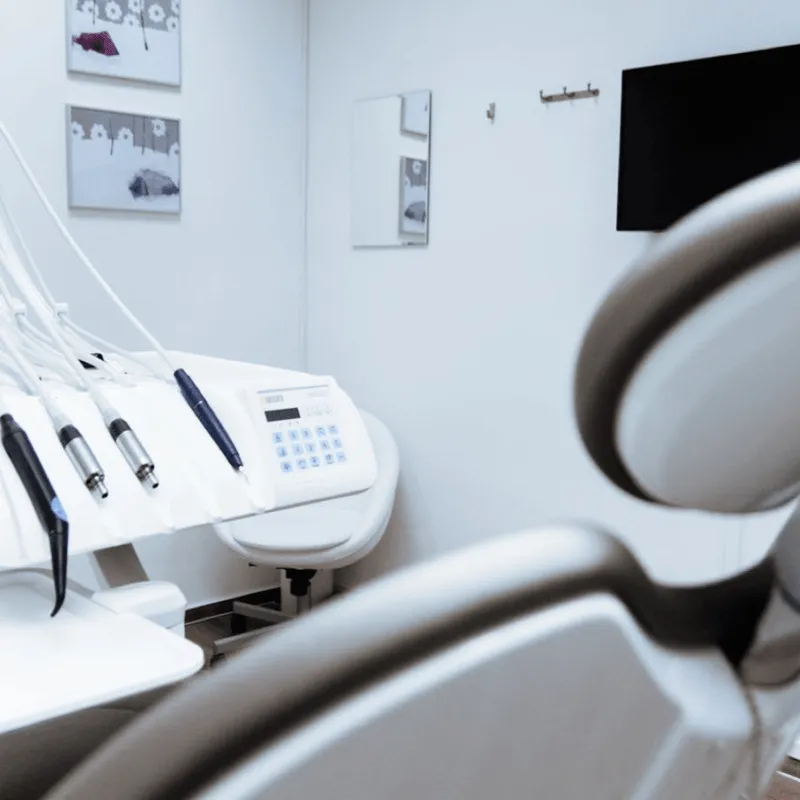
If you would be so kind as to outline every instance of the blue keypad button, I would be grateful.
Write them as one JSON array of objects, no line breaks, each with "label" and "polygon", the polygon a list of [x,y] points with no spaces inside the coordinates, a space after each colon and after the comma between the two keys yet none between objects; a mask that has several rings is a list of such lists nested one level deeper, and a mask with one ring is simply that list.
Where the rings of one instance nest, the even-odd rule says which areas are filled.
[{"label": "blue keypad button", "polygon": [[293,429],[289,431],[288,435],[290,440],[293,441],[298,441],[300,437],[299,436],[299,431]]},{"label": "blue keypad button", "polygon": [[331,445],[329,441],[327,440],[322,440],[320,443],[320,447],[323,451],[327,451],[331,449]]},{"label": "blue keypad button", "polygon": [[281,446],[276,448],[276,453],[279,458],[285,458],[287,455],[287,451],[286,447]]},{"label": "blue keypad button", "polygon": [[274,445],[275,444],[282,444],[284,439],[283,438],[283,434],[280,432],[275,432],[272,436]]},{"label": "blue keypad button", "polygon": [[299,469],[303,470],[307,470],[308,468],[308,461],[304,458],[302,459],[298,459],[297,461],[297,465]]},{"label": "blue keypad button", "polygon": [[336,449],[340,449],[343,447],[342,443],[340,439],[334,439],[333,441],[333,445]]},{"label": "blue keypad button", "polygon": [[312,433],[310,429],[303,429],[302,434],[302,435],[304,439],[308,439],[312,438]]},{"label": "blue keypad button", "polygon": [[330,465],[334,464],[334,459],[335,461],[334,455],[328,452],[325,456],[326,463]]},{"label": "blue keypad button", "polygon": [[338,426],[336,425],[332,425],[328,427],[328,431],[330,435],[334,436],[338,434]]},{"label": "blue keypad button", "polygon": [[285,461],[281,463],[281,471],[284,473],[288,473],[292,472],[293,468],[292,464],[287,461]]},{"label": "blue keypad button", "polygon": [[316,432],[318,437],[322,437],[326,436],[326,429],[321,426],[316,428]]},{"label": "blue keypad button", "polygon": [[319,457],[315,456],[314,456],[310,458],[310,462],[311,466],[315,468],[320,466],[320,461]]},{"label": "blue keypad button", "polygon": [[336,455],[337,461],[341,463],[341,462],[345,462],[347,459],[345,453],[340,451]]},{"label": "blue keypad button", "polygon": [[293,453],[296,457],[297,456],[303,455],[304,451],[303,445],[299,444],[295,444],[292,448]]},{"label": "blue keypad button", "polygon": [[315,443],[311,442],[310,442],[305,445],[307,453],[312,453],[316,452],[317,447]]}]

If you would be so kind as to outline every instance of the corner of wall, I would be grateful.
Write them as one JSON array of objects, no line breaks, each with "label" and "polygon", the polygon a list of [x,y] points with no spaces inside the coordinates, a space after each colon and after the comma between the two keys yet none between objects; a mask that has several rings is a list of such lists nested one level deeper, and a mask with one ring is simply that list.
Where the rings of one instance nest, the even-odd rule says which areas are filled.
[{"label": "corner of wall", "polygon": [[310,30],[311,0],[301,0],[303,19],[302,45],[304,64],[304,78],[302,164],[303,206],[302,237],[303,241],[302,258],[300,273],[299,347],[300,363],[299,368],[304,371],[308,370],[309,359],[308,346],[309,284],[309,265],[308,260],[309,244],[308,240],[309,230],[308,220],[309,208],[309,141],[310,73]]}]

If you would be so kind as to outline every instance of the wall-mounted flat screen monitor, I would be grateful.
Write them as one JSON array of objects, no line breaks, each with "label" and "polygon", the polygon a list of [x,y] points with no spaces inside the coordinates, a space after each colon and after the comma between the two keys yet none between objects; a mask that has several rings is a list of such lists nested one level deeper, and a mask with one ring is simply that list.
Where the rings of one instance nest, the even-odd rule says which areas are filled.
[{"label": "wall-mounted flat screen monitor", "polygon": [[686,214],[716,196],[756,176],[800,159],[800,44],[778,48],[626,70],[622,76],[621,132],[618,193],[617,229],[623,231],[663,231]]}]

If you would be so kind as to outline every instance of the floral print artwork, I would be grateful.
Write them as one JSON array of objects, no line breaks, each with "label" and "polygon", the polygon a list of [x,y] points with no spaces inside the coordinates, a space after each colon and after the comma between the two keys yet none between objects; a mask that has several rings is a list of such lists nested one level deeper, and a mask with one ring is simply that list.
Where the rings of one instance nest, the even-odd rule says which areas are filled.
[{"label": "floral print artwork", "polygon": [[70,31],[69,67],[74,71],[172,85],[181,85],[180,0],[68,0],[68,23]]},{"label": "floral print artwork", "polygon": [[92,0],[74,0],[74,8],[95,18],[98,23],[123,23],[126,18],[131,17],[138,19],[141,26],[141,16],[144,15],[146,28],[167,30],[167,19],[173,18],[177,19],[180,15],[180,4],[178,0],[100,0],[96,2]]},{"label": "floral print artwork", "polygon": [[177,120],[71,106],[69,110],[70,176],[69,195],[71,207],[136,211],[140,210],[154,213],[179,213],[181,208],[180,124]]}]

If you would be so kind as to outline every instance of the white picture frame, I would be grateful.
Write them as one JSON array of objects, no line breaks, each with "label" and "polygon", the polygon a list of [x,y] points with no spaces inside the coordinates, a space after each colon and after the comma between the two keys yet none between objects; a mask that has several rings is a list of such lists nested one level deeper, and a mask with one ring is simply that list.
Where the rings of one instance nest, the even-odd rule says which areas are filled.
[{"label": "white picture frame", "polygon": [[401,159],[400,175],[401,183],[400,223],[399,229],[401,234],[415,234],[427,237],[428,221],[428,160],[404,156]]},{"label": "white picture frame", "polygon": [[181,138],[180,121],[162,116],[154,116],[73,106],[67,106],[68,194],[70,208],[82,209],[180,214],[182,209],[181,154]]},{"label": "white picture frame", "polygon": [[71,72],[173,86],[181,86],[181,0],[67,0],[67,68]]}]

